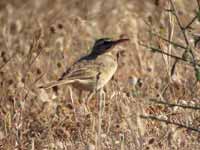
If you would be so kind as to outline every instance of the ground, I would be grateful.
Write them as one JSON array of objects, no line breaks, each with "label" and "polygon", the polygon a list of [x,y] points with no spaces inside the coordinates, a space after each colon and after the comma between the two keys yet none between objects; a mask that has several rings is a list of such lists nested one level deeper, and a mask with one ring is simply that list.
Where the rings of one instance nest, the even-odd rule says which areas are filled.
[{"label": "ground", "polygon": [[[200,150],[200,85],[196,80],[193,66],[180,61],[177,65],[173,75],[169,74],[175,59],[150,50],[140,45],[140,43],[158,45],[167,52],[181,57],[183,50],[150,35],[150,31],[156,30],[164,37],[171,35],[170,39],[184,45],[184,39],[175,18],[169,10],[170,6],[169,1],[161,0],[87,0],[4,0],[0,0],[0,7],[0,123],[0,149],[10,150],[17,149],[32,149],[41,150],[45,149],[90,150],[100,149],[105,150],[132,150],[136,149],[167,150],[175,149],[184,150]],[[69,86],[60,86],[56,88],[46,90],[36,88],[40,85],[56,79],[76,60],[89,52],[95,40],[104,37],[109,37],[115,39],[122,37],[130,38],[130,42],[120,47],[119,64],[118,70],[111,81],[105,86],[105,107],[100,107],[102,98],[97,95],[88,103],[89,112],[85,111],[77,90],[72,88],[71,96]],[[182,24],[187,25],[194,16],[198,9],[197,0],[176,0],[175,4]],[[197,18],[192,25],[192,32],[188,32],[191,43],[193,40],[192,35],[199,32],[199,22]],[[195,57],[200,55],[198,46],[195,50]],[[86,91],[81,98],[86,98]]]}]

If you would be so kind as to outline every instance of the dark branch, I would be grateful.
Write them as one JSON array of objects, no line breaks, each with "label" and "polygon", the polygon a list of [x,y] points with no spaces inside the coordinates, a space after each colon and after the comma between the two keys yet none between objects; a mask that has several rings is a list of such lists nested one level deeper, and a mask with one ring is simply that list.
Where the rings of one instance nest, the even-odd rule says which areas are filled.
[{"label": "dark branch", "polygon": [[188,48],[179,44],[169,40],[156,33],[152,33],[153,35],[161,39],[162,40],[167,42],[173,45],[173,46],[181,48],[186,50]]},{"label": "dark branch", "polygon": [[171,57],[175,59],[180,60],[186,62],[190,64],[192,64],[192,62],[189,62],[185,59],[181,57],[167,53],[168,52],[165,52],[161,49],[149,46],[142,43],[139,43],[140,45],[153,51],[153,52],[157,52]]},{"label": "dark branch", "polygon": [[192,19],[184,28],[184,30],[187,30],[189,27],[190,29],[190,27],[193,23],[198,17],[198,13],[196,16],[192,18]]},{"label": "dark branch", "polygon": [[170,107],[180,107],[188,109],[199,110],[200,110],[200,107],[196,106],[183,105],[179,104],[164,102],[165,101],[160,101],[156,99],[148,99],[151,101],[159,104],[168,105]]},{"label": "dark branch", "polygon": [[165,124],[170,124],[175,125],[182,128],[186,128],[186,129],[194,131],[200,133],[200,128],[196,128],[185,125],[179,123],[164,119],[159,118],[155,116],[150,115],[152,116],[148,115],[150,116],[142,115],[141,115],[139,116],[143,119],[148,119],[157,121],[167,123]]},{"label": "dark branch", "polygon": [[175,17],[179,27],[180,27],[181,31],[182,31],[186,44],[189,45],[189,43],[188,39],[186,35],[186,33],[183,26],[182,25],[182,24],[178,16],[178,14],[175,6],[172,0],[169,0],[173,11],[173,13]]}]

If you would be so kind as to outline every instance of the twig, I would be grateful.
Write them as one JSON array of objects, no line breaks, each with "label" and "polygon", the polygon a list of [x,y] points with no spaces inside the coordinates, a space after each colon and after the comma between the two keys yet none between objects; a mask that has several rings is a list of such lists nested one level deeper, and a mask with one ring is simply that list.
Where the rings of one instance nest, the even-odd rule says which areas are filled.
[{"label": "twig", "polygon": [[102,89],[100,89],[99,94],[99,100],[98,98],[99,102],[99,106],[98,119],[98,128],[97,139],[96,144],[97,150],[101,150],[101,139],[102,141],[101,137],[102,127],[101,129],[102,124],[102,120],[103,110],[103,102]]},{"label": "twig", "polygon": [[[25,83],[24,84],[25,86],[27,76],[29,71],[36,60],[41,54],[42,52],[42,47],[40,47],[39,42],[39,41],[41,37],[41,30],[39,34],[38,38],[35,34],[32,40],[32,42],[29,53],[27,57],[27,59],[24,65],[28,65],[28,67],[25,71],[24,78]],[[38,51],[36,52],[38,52],[36,56],[32,59],[33,55],[33,51],[36,50]]]},{"label": "twig", "polygon": [[43,74],[42,74],[37,78],[36,78],[34,82],[30,84],[30,88],[31,87],[41,79],[46,73],[45,71]]},{"label": "twig", "polygon": [[[173,2],[173,0],[169,0],[170,3],[172,8],[172,11],[175,17],[179,27],[181,30],[185,40],[187,47],[187,48],[184,53],[186,53],[189,49],[189,52],[191,53],[192,59],[192,63],[195,71],[196,73],[196,68],[195,57],[191,48],[188,47],[191,47],[189,43],[189,41],[186,34],[186,30],[183,26],[178,16],[178,14],[175,6]],[[177,65],[178,60],[176,60],[172,67],[171,75],[173,75],[175,69],[176,63]]]},{"label": "twig", "polygon": [[181,48],[186,50],[188,48],[179,44],[169,40],[154,32],[152,34],[157,37],[166,42],[168,42],[168,43],[173,45],[173,46]]},{"label": "twig", "polygon": [[197,2],[199,10],[200,10],[200,1],[198,0],[197,1]]},{"label": "twig", "polygon": [[16,51],[5,63],[0,66],[0,70],[4,68],[12,59],[16,56],[18,52]]},{"label": "twig", "polygon": [[197,13],[188,24],[188,25],[185,26],[184,30],[188,29],[198,17],[199,15],[200,8],[200,4],[199,0],[197,0],[198,8],[198,12]]},{"label": "twig", "polygon": [[[76,109],[74,101],[72,88],[69,86],[68,89],[69,89],[69,93],[71,101],[73,107],[73,111],[76,123],[77,122],[78,122],[77,116]],[[81,140],[82,142],[83,140],[83,139],[80,129],[78,129],[78,133]]]},{"label": "twig", "polygon": [[188,39],[186,35],[186,33],[183,26],[182,25],[182,24],[178,16],[178,14],[175,6],[172,0],[169,0],[172,8],[172,10],[178,24],[178,25],[180,28],[183,34],[186,44],[189,45],[189,43]]},{"label": "twig", "polygon": [[169,56],[178,60],[179,60],[189,63],[191,65],[194,63],[191,61],[189,61],[181,57],[174,55],[168,53],[161,50],[161,49],[149,46],[142,43],[139,43],[140,45],[149,49],[150,49],[155,52],[158,52],[165,55]]},{"label": "twig", "polygon": [[164,102],[165,101],[160,101],[156,99],[152,99],[154,98],[148,100],[150,100],[151,101],[159,104],[168,105],[170,107],[180,107],[188,109],[199,110],[200,110],[200,107],[196,106],[192,106],[179,104]]},{"label": "twig", "polygon": [[184,28],[184,30],[187,30],[193,23],[198,17],[198,13],[196,16],[192,18],[192,19]]},{"label": "twig", "polygon": [[[169,13],[169,21],[168,32],[169,30],[168,39],[170,41],[172,41],[174,33],[175,26],[174,21],[174,17],[173,19],[172,13],[169,12],[168,15]],[[170,81],[171,80],[171,76],[170,72],[171,74],[170,70],[171,62],[171,57],[168,57],[167,61],[168,60],[167,70],[169,77]],[[172,54],[172,44],[169,43],[168,46],[168,53],[171,54]]]},{"label": "twig", "polygon": [[[96,144],[97,150],[101,150],[101,139],[102,141],[101,137],[102,127],[101,129],[102,124],[102,120],[105,106],[105,93],[102,88],[99,90],[99,99],[98,97],[99,105],[98,120],[98,131],[97,135],[98,135],[97,139],[97,143]],[[97,90],[99,80],[101,73],[99,73],[98,75],[97,73],[96,80],[96,93],[98,89]]]},{"label": "twig", "polygon": [[154,120],[166,123],[166,124],[170,124],[178,126],[182,128],[186,128],[186,129],[194,131],[200,133],[200,128],[196,128],[185,125],[175,122],[173,122],[169,120],[159,118],[155,116],[149,115],[148,116],[144,115],[140,115],[141,118],[143,119],[147,119]]}]

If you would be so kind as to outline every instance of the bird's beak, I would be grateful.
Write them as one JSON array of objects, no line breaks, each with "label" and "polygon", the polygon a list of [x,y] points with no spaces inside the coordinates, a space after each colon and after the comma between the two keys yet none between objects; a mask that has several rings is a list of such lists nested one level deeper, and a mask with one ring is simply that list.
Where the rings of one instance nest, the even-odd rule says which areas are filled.
[{"label": "bird's beak", "polygon": [[113,41],[113,46],[123,43],[129,41],[129,39],[127,38],[123,38],[125,39],[119,39],[115,41]]},{"label": "bird's beak", "polygon": [[113,51],[113,49],[115,46],[128,41],[130,40],[127,38],[121,38],[121,39],[109,41],[105,41],[107,42],[103,45],[102,44],[103,48],[103,52],[110,52],[112,49]]},{"label": "bird's beak", "polygon": [[109,51],[115,47],[116,46],[122,43],[124,43],[130,40],[128,38],[125,38],[121,39],[110,41],[110,46],[112,47],[107,50]]}]

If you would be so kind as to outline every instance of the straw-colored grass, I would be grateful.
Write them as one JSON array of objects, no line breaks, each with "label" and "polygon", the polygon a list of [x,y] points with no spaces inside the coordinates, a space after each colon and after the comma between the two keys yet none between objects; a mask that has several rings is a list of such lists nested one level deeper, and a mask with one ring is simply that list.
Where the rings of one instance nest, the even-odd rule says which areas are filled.
[{"label": "straw-colored grass", "polygon": [[[164,10],[170,6],[165,0],[150,1],[142,0],[30,0],[0,0],[0,6],[0,149],[10,150],[17,149],[29,149],[34,150],[51,149],[82,150],[94,150],[99,147],[103,150],[133,150],[150,149],[154,150],[167,149],[179,149],[183,150],[194,149],[200,149],[199,132],[172,124],[168,124],[159,120],[145,119],[140,116],[149,116],[149,115],[197,129],[200,129],[200,110],[176,106],[172,107],[150,101],[153,98],[169,103],[191,106],[199,106],[200,100],[200,91],[199,83],[196,84],[193,68],[180,61],[177,65],[174,75],[170,78],[169,71],[175,59],[157,53],[153,53],[138,44],[141,40],[147,43],[158,43],[166,52],[180,56],[184,51],[150,36],[148,22],[151,22],[151,28],[155,29],[168,38],[184,45],[183,39],[173,15]],[[96,94],[88,104],[89,112],[85,111],[85,107],[79,103],[78,90],[72,89],[71,95],[68,85],[46,90],[37,89],[38,85],[57,79],[68,66],[81,56],[89,52],[95,40],[102,37],[117,38],[123,36],[130,38],[130,42],[121,48],[118,71],[105,88],[105,98]],[[197,7],[196,1],[177,0],[175,4],[179,10],[181,21],[186,25],[195,14],[194,11]],[[193,25],[195,33],[199,31],[199,22],[195,21]],[[199,48],[195,53],[199,57]],[[88,94],[84,93],[83,98]]]}]

